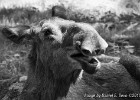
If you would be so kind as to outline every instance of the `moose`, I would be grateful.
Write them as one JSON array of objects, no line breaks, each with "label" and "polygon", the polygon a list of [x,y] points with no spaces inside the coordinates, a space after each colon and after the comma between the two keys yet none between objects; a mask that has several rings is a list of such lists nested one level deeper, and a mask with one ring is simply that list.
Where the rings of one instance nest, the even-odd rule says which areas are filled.
[{"label": "moose", "polygon": [[[30,39],[31,41],[32,48],[28,56],[29,62],[28,78],[23,90],[20,96],[19,95],[19,100],[130,100],[134,99],[135,100],[139,100],[138,96],[134,98],[132,97],[139,95],[140,91],[140,87],[139,82],[132,77],[122,64],[115,63],[111,63],[105,64],[100,62],[96,57],[96,56],[101,54],[105,51],[108,46],[107,42],[104,40],[92,26],[86,23],[72,21],[59,18],[53,17],[49,19],[42,22],[37,26],[24,26],[6,27],[2,29],[2,34],[12,41],[16,43],[21,43],[24,38]],[[18,33],[20,32],[25,34]]]}]

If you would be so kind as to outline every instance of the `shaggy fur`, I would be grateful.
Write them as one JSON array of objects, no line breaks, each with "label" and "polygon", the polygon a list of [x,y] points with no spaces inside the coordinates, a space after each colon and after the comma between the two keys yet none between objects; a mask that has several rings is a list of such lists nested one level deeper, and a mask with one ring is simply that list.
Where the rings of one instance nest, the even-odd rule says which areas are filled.
[{"label": "shaggy fur", "polygon": [[65,8],[60,6],[53,6],[52,9],[52,17],[59,17],[65,19],[67,19],[67,14],[66,16],[67,13]]},{"label": "shaggy fur", "polygon": [[[32,49],[29,55],[29,68],[28,79],[26,83],[22,93],[19,99],[22,100],[139,100],[140,96],[140,86],[139,82],[135,80],[135,79],[131,73],[128,69],[133,70],[133,65],[135,69],[134,63],[129,66],[125,66],[130,60],[125,60],[124,66],[118,63],[112,63],[102,64],[102,66],[96,73],[92,74],[87,74],[90,72],[86,70],[91,69],[95,72],[96,68],[95,67],[92,69],[91,66],[86,62],[77,61],[71,58],[71,54],[75,53],[75,50],[77,50],[77,41],[79,46],[80,45],[89,49],[87,50],[95,50],[100,47],[100,48],[105,49],[107,46],[107,44],[90,25],[83,23],[76,23],[72,21],[63,20],[58,18],[55,18],[42,22],[38,28],[29,28],[32,35]],[[2,33],[6,36],[10,34],[14,35],[14,33],[11,29],[9,33]],[[78,78],[82,69],[84,70],[82,77]],[[17,35],[17,38],[10,38],[9,39],[13,40],[17,40],[21,37]],[[121,97],[123,93],[127,97]],[[28,29],[24,31],[27,32]],[[126,57],[122,58],[123,59]]]},{"label": "shaggy fur", "polygon": [[[107,44],[104,39],[103,40],[99,34],[98,34],[96,30],[89,25],[84,23],[76,23],[73,21],[64,20],[59,18],[52,18],[52,19],[41,22],[40,26],[29,28],[24,29],[25,32],[29,32],[32,37],[32,51],[31,49],[28,59],[29,57],[29,68],[28,79],[26,83],[21,96],[20,95],[20,100],[56,100],[59,98],[65,97],[69,91],[70,85],[75,83],[82,69],[88,73],[94,73],[96,70],[96,66],[89,62],[90,60],[85,57],[90,56],[88,57],[92,56],[86,55],[85,51],[82,51],[83,49],[91,53],[96,51],[94,50],[99,49],[106,49],[108,45]],[[7,37],[13,41],[17,43],[20,39],[20,38],[24,36],[26,37],[25,35],[15,34],[15,31],[13,31],[13,28],[4,28],[3,30],[3,34]],[[71,55],[77,54],[81,52],[84,56],[85,54],[84,59],[77,55],[77,58],[73,59]],[[11,37],[16,36],[13,38]]]},{"label": "shaggy fur", "polygon": [[122,55],[120,61],[119,61],[123,66],[124,64],[124,66],[133,78],[134,78],[139,81],[140,81],[140,58],[132,55]]},{"label": "shaggy fur", "polygon": [[[125,68],[125,67],[118,63],[104,63],[101,68],[98,72],[92,75],[86,74],[88,73],[83,73],[82,79],[76,82],[76,84],[71,86],[68,93],[67,98],[63,98],[62,100],[139,100],[140,98],[139,96],[135,96],[140,94],[140,86],[139,82],[136,82],[130,75]],[[121,98],[122,94],[128,96],[126,97],[122,97]]]},{"label": "shaggy fur", "polygon": [[[25,30],[29,31],[27,30],[31,27],[30,26],[24,25],[20,26],[19,24],[19,26],[8,28],[6,27],[2,29],[2,33],[5,35],[7,35],[5,36],[9,39],[13,38],[12,41],[18,44],[22,42],[24,38],[31,38],[30,35],[27,34]],[[11,33],[12,33],[12,34],[11,35]],[[19,37],[20,37],[20,38],[19,39]]]}]

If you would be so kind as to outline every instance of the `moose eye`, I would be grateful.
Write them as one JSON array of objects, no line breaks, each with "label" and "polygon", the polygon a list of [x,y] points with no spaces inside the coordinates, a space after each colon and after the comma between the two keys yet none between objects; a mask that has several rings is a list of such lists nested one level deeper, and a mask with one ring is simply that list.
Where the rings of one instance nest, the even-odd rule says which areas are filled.
[{"label": "moose eye", "polygon": [[67,29],[65,28],[67,27],[62,27],[60,28],[62,33],[65,33]]},{"label": "moose eye", "polygon": [[46,37],[53,34],[52,30],[50,29],[44,29],[43,32],[44,33],[44,37]]}]

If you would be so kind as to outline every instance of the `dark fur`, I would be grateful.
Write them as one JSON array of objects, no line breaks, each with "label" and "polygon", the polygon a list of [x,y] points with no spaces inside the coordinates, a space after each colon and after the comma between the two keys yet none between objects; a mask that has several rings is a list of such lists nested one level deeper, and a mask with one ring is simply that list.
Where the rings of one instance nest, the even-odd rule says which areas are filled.
[{"label": "dark fur", "polygon": [[123,65],[124,65],[124,66],[133,78],[134,78],[139,81],[140,81],[140,57],[137,57],[133,55],[122,55],[122,56],[119,62]]},{"label": "dark fur", "polygon": [[[126,94],[128,95],[134,93],[140,93],[140,87],[139,82],[137,82],[130,74],[128,69],[128,72],[124,66],[126,65],[123,66],[119,64],[113,63],[108,64],[103,64],[101,68],[98,72],[92,75],[90,75],[84,72],[83,74],[83,78],[81,80],[77,80],[78,77],[83,65],[76,61],[70,58],[70,54],[74,51],[75,51],[75,45],[73,45],[74,40],[79,40],[83,43],[88,41],[88,39],[96,39],[95,41],[98,43],[100,42],[99,39],[96,34],[95,35],[93,30],[93,34],[89,34],[92,32],[91,31],[89,26],[85,24],[79,24],[82,25],[86,25],[83,27],[81,26],[77,28],[75,26],[71,27],[68,25],[74,23],[67,23],[70,21],[59,22],[59,18],[52,22],[55,26],[57,20],[61,25],[63,24],[64,29],[59,29],[64,31],[63,36],[61,42],[57,41],[57,37],[55,39],[49,36],[50,34],[51,36],[50,30],[48,36],[46,33],[47,30],[43,31],[38,32],[40,33],[34,33],[37,35],[32,36],[32,51],[31,49],[28,59],[29,57],[29,68],[28,79],[26,83],[22,93],[19,99],[22,100],[139,100],[139,97],[133,98],[128,97],[124,98],[119,97],[119,93]],[[106,98],[98,97],[87,97],[86,95],[91,95],[111,94],[115,94],[116,92],[117,97],[104,97]],[[16,35],[11,31],[8,33],[4,32],[4,34],[7,38],[10,35]],[[82,29],[81,28],[86,28],[86,33],[84,33],[84,29],[82,30],[82,34],[78,32]],[[17,35],[17,38],[10,38],[13,42],[13,39],[18,40],[19,37],[20,39],[20,35]],[[88,37],[86,36],[92,36],[92,38],[84,39]],[[98,45],[93,42],[93,46]],[[55,35],[61,35],[56,32]],[[126,62],[129,60],[125,60]],[[101,46],[101,44],[98,44],[99,45]],[[71,84],[74,83],[74,85]],[[133,66],[135,65],[130,65]]]},{"label": "dark fur", "polygon": [[[125,68],[125,67],[118,63],[104,63],[101,68],[98,72],[92,75],[86,74],[88,73],[83,73],[83,78],[79,81],[77,81],[75,85],[71,87],[68,93],[67,98],[63,98],[62,100],[139,100],[140,98],[140,97],[129,97],[131,96],[135,96],[132,94],[139,94],[140,92],[140,87],[139,82],[135,81],[130,75]],[[127,97],[120,97],[120,94],[127,95]],[[114,96],[110,97],[108,96],[112,95]],[[107,97],[103,97],[106,95]],[[94,96],[95,94],[95,97],[91,97]]]},{"label": "dark fur", "polygon": [[64,7],[60,6],[53,6],[52,9],[52,17],[55,17],[53,16],[62,18],[64,19],[67,19],[66,10]]},{"label": "dark fur", "polygon": [[[6,35],[7,38],[11,40],[12,37],[12,41],[18,44],[20,44],[23,40],[24,38],[28,39],[31,38],[29,34],[25,33],[25,29],[26,30],[30,28],[30,26],[24,25],[20,25],[15,27],[9,27],[11,28],[7,27],[3,28],[2,31],[3,34]],[[16,34],[12,31],[15,30],[17,33]]]},{"label": "dark fur", "polygon": [[[89,40],[95,38],[95,41],[98,41],[97,44],[93,43],[89,43],[92,45],[96,48],[96,45],[100,46],[102,49],[102,47],[99,41],[101,40],[101,41],[106,43],[91,26],[83,23],[76,24],[74,21],[67,21],[62,19],[57,18],[51,19],[49,20],[51,21],[46,22],[40,26],[35,27],[37,28],[28,28],[24,27],[22,31],[17,27],[16,31],[12,28],[3,28],[3,34],[8,38],[14,42],[17,43],[21,41],[22,41],[22,37],[26,37],[26,34],[21,34],[18,32],[30,32],[32,33],[28,34],[32,36],[32,51],[31,49],[28,59],[29,57],[29,70],[28,79],[24,87],[20,100],[57,100],[57,98],[61,98],[66,96],[69,90],[70,86],[70,85],[75,83],[83,67],[86,72],[89,66],[87,61],[80,63],[75,60],[71,58],[71,54],[75,53],[80,52],[80,48],[88,46],[86,45],[82,46],[84,45],[81,44],[82,47],[77,47],[79,48],[77,51],[76,42],[76,41],[80,41],[82,43],[87,43],[88,40],[92,42],[94,41]],[[92,71],[90,69],[90,73],[94,73],[97,67],[93,66]],[[86,25],[87,29],[80,29],[85,27],[83,26]],[[47,29],[46,28],[45,30],[43,25],[46,25]],[[55,28],[59,29],[58,30],[54,32]],[[59,26],[61,28],[57,28]],[[50,36],[53,35],[54,37]],[[49,27],[47,26],[50,25]]]},{"label": "dark fur", "polygon": [[[60,49],[55,56],[53,56],[54,52],[54,47],[53,47],[51,42],[47,43],[41,41],[37,38],[36,37],[34,43],[33,41],[32,49],[29,55],[30,67],[29,74],[29,78],[26,84],[24,89],[25,93],[26,94],[21,96],[25,99],[22,100],[55,100],[59,97],[63,97],[67,95],[69,88],[71,83],[75,83],[76,80],[81,70],[79,69],[72,69],[75,67],[80,65],[77,64],[76,66],[72,66],[71,68],[71,62],[67,60],[66,55],[66,51],[62,50],[64,49],[60,47],[60,44],[56,44],[55,47],[56,51],[58,49],[60,48]],[[30,94],[28,98],[27,94]],[[45,46],[43,45],[47,45],[47,47]],[[60,59],[62,60],[59,60]]]}]

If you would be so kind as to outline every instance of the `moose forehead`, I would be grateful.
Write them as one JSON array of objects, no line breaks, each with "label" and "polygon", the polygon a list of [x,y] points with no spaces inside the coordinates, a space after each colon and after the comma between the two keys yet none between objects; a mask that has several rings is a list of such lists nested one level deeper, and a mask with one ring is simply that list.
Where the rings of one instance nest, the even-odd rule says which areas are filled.
[{"label": "moose forehead", "polygon": [[56,18],[53,18],[49,20],[47,20],[40,22],[40,26],[38,27],[32,28],[37,32],[35,33],[39,33],[39,36],[41,39],[48,35],[53,38],[57,41],[61,43],[63,43],[61,42],[65,39],[64,38],[70,37],[68,38],[75,36],[75,38],[83,39],[81,38],[87,39],[92,38],[93,42],[94,40],[96,41],[99,36],[99,35],[95,29],[90,25],[85,23],[78,23],[73,21],[65,20],[60,18],[54,17]]}]

